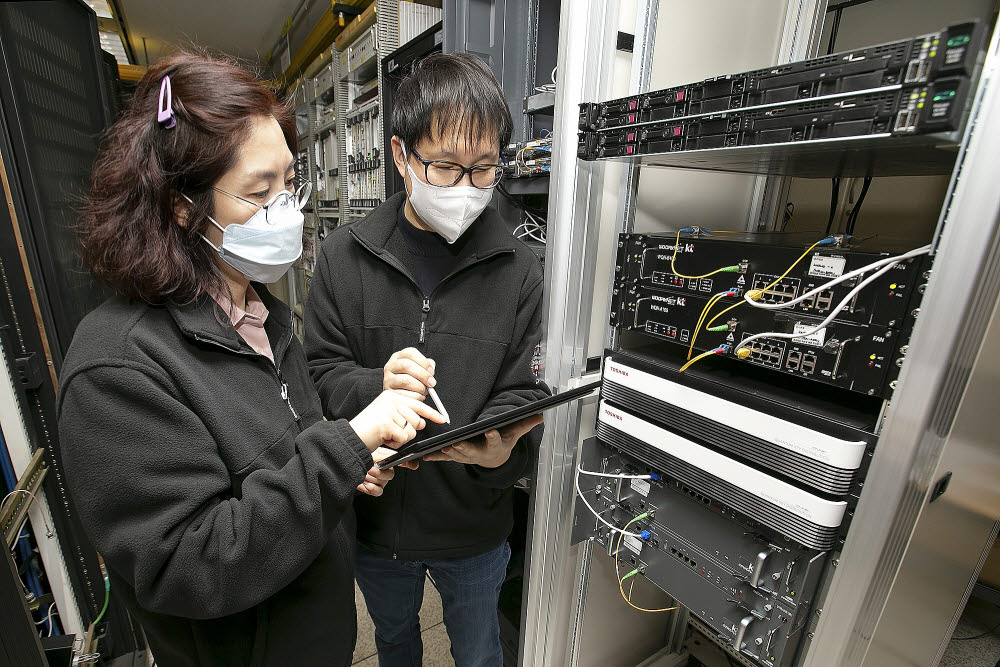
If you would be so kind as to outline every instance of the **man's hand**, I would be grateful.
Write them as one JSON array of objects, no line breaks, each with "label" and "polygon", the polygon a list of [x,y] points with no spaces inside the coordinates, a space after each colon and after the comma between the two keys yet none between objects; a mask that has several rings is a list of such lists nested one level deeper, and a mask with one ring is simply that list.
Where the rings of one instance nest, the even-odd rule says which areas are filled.
[{"label": "man's hand", "polygon": [[423,401],[426,396],[428,387],[433,387],[437,384],[434,378],[435,362],[425,357],[421,352],[414,348],[406,348],[393,354],[383,369],[383,389],[395,391],[411,398]]},{"label": "man's hand", "polygon": [[461,463],[478,465],[485,468],[495,468],[505,463],[509,458],[511,451],[519,439],[531,430],[543,422],[543,417],[539,414],[524,419],[508,426],[499,431],[492,430],[485,433],[485,443],[462,442],[424,456],[423,461],[453,461]]},{"label": "man's hand", "polygon": [[[394,477],[394,468],[383,470],[373,467],[367,472],[365,481],[356,488],[359,491],[375,497],[381,496],[387,483]],[[380,447],[372,453],[373,460],[377,463],[388,456],[395,453],[394,450],[384,447]],[[415,470],[419,467],[419,461],[409,461],[397,465],[410,469]]]}]

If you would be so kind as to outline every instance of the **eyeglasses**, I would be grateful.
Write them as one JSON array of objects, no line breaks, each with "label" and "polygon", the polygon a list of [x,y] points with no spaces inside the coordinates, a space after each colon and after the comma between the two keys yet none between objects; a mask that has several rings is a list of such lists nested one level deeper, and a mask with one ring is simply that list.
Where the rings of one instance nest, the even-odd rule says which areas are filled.
[{"label": "eyeglasses", "polygon": [[425,179],[428,184],[437,187],[451,187],[456,185],[464,178],[465,174],[469,174],[473,186],[479,189],[491,189],[499,183],[503,175],[503,164],[483,164],[467,167],[454,162],[439,160],[428,160],[419,155],[415,149],[411,148],[409,150],[418,161],[423,164],[425,171]]},{"label": "eyeglasses", "polygon": [[214,189],[241,201],[257,209],[264,209],[266,218],[268,224],[272,223],[271,217],[272,213],[287,207],[291,206],[298,210],[302,209],[307,202],[312,189],[312,183],[308,181],[298,187],[295,191],[283,190],[278,193],[265,205],[261,205],[216,187]]}]

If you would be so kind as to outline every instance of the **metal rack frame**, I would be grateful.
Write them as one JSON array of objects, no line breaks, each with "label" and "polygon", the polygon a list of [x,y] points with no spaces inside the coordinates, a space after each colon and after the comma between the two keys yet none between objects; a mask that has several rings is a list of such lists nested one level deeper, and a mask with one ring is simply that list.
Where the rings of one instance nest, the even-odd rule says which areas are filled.
[{"label": "metal rack frame", "polygon": [[[926,656],[928,665],[940,657],[960,614],[1000,517],[1000,493],[995,488],[955,491],[950,510],[970,516],[970,545],[944,565],[951,581],[972,583],[947,589],[941,606],[920,616],[920,637],[906,631],[902,619],[920,614],[918,576],[927,576],[930,547],[913,537],[933,532],[944,514],[928,504],[944,463],[956,475],[985,467],[997,479],[1000,457],[989,447],[988,407],[979,417],[956,420],[962,405],[988,405],[988,396],[968,392],[970,379],[989,377],[998,365],[991,354],[980,354],[985,333],[994,331],[992,314],[1000,293],[1000,193],[991,179],[993,157],[1000,151],[1000,128],[983,120],[1000,117],[1000,87],[997,83],[998,33],[994,32],[978,91],[979,98],[959,153],[935,243],[939,243],[936,261],[895,396],[885,412],[879,443],[853,525],[816,619],[815,630],[797,662],[811,667],[890,664],[902,654]],[[549,212],[550,230],[546,259],[546,381],[560,392],[577,384],[583,375],[590,320],[608,312],[589,308],[596,274],[594,257],[600,244],[616,244],[616,238],[599,232],[605,164],[576,160],[577,104],[607,98],[618,22],[618,3],[584,0],[561,16],[557,99]],[[522,660],[524,665],[577,664],[592,554],[589,541],[578,550],[568,544],[574,501],[573,474],[578,445],[593,425],[583,423],[584,408],[576,405],[560,407],[548,417],[536,475],[528,590],[523,616]],[[778,57],[785,62],[810,56],[821,33],[828,3],[824,0],[792,0],[788,4]],[[648,86],[658,1],[639,0],[630,93],[642,92]],[[747,230],[772,219],[786,186],[782,178],[759,176],[747,220]],[[617,233],[632,230],[640,168],[634,164],[625,169]],[[686,614],[677,614],[667,632],[666,649],[677,650],[687,625]],[[981,457],[949,455],[964,446]],[[605,341],[613,349],[617,342],[609,327]],[[570,619],[565,632],[558,626],[560,619]]]}]

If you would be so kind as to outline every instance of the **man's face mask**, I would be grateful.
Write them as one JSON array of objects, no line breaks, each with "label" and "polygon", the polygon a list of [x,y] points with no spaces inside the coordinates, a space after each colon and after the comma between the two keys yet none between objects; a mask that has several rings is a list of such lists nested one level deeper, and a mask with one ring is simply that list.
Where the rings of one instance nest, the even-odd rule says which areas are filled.
[{"label": "man's face mask", "polygon": [[[422,220],[449,243],[455,243],[479,216],[492,199],[493,190],[502,174],[502,165],[480,165],[465,167],[452,162],[426,160],[413,150],[409,151],[423,164],[427,183],[418,177],[410,163],[407,147],[401,144],[410,179],[409,201],[414,210]],[[470,176],[473,186],[457,186],[467,172]]]},{"label": "man's face mask", "polygon": [[[223,232],[222,244],[217,247],[202,235],[203,239],[216,250],[224,261],[250,280],[265,283],[275,283],[301,255],[304,217],[301,211],[311,191],[311,183],[306,183],[295,194],[283,189],[256,211],[246,222],[222,227],[213,217],[208,219]],[[247,200],[216,188],[219,192],[256,206]]]}]

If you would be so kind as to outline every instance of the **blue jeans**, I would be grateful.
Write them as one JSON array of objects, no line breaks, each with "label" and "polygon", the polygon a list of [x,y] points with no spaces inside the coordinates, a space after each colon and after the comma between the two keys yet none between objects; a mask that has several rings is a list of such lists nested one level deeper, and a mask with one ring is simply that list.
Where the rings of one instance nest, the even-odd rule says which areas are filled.
[{"label": "blue jeans", "polygon": [[511,551],[506,541],[498,547],[484,554],[461,558],[414,561],[396,560],[378,556],[361,544],[357,548],[356,578],[375,626],[375,638],[380,667],[421,667],[423,649],[418,615],[423,597],[425,573],[429,573],[441,596],[444,621],[451,643],[451,651],[457,667],[502,667],[503,657],[499,634],[498,601]]}]

